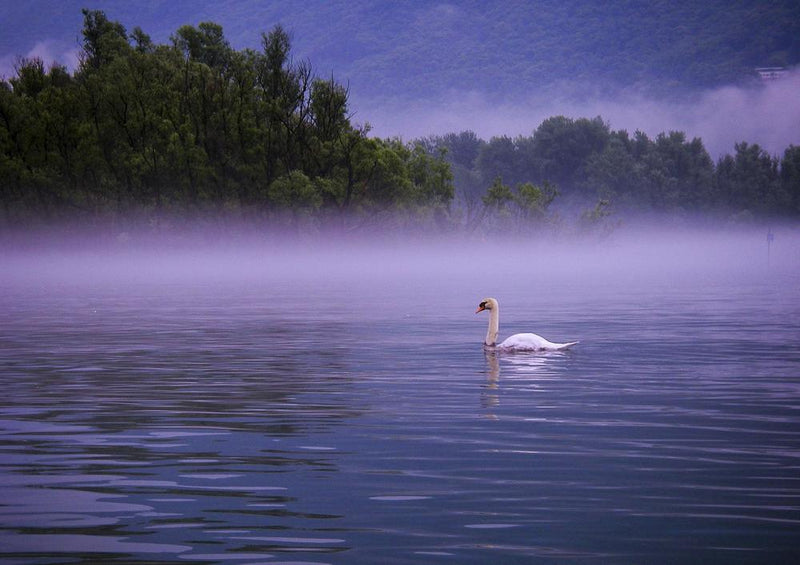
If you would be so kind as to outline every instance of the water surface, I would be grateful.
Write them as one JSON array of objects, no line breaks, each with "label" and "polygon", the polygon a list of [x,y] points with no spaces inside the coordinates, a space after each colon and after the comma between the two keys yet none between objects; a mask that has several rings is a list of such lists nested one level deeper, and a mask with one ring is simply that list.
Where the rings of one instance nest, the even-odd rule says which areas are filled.
[{"label": "water surface", "polygon": [[[0,490],[0,553],[4,563],[738,563],[788,563],[800,558],[800,273],[796,247],[765,261],[760,241],[725,254],[723,246],[683,256],[676,246],[635,252],[614,247],[565,256],[542,255],[526,248],[487,260],[468,253],[424,254],[384,248],[357,255],[343,251],[236,254],[226,249],[210,255],[126,253],[119,255],[54,253],[43,258],[7,256],[0,298]],[[532,330],[556,341],[581,340],[569,353],[492,355],[480,347],[488,319],[473,312],[486,295],[501,301],[501,336]]]}]

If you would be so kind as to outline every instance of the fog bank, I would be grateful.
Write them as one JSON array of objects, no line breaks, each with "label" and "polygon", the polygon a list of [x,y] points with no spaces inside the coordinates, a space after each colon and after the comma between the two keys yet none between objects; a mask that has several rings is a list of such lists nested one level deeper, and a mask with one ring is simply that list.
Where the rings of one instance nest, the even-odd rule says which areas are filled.
[{"label": "fog bank", "polygon": [[533,95],[526,100],[497,103],[488,99],[480,92],[453,92],[446,99],[414,102],[402,99],[376,102],[358,98],[357,93],[351,93],[356,122],[370,122],[373,134],[382,137],[399,136],[407,140],[431,135],[472,130],[486,141],[494,136],[529,136],[548,116],[563,115],[573,118],[601,116],[614,129],[624,129],[631,133],[640,130],[652,137],[662,132],[684,131],[688,138],[700,137],[714,160],[725,154],[733,153],[735,142],[756,143],[773,155],[781,155],[790,144],[800,145],[800,67],[780,79],[753,83],[747,86],[726,86],[668,99],[657,99],[631,89],[622,91],[614,97],[587,95],[578,99],[573,95]]},{"label": "fog bank", "polygon": [[192,285],[229,282],[252,284],[305,280],[340,286],[346,294],[352,292],[352,284],[373,281],[387,282],[412,281],[422,288],[431,284],[439,288],[473,286],[477,295],[485,291],[481,289],[510,283],[529,285],[534,295],[538,284],[597,285],[623,285],[633,280],[662,285],[674,280],[757,280],[791,277],[800,289],[800,229],[796,226],[773,226],[773,242],[767,243],[767,228],[727,229],[673,229],[646,227],[619,230],[606,239],[578,238],[508,238],[489,241],[414,236],[359,239],[331,236],[295,240],[273,236],[238,238],[191,239],[185,237],[177,243],[161,238],[131,236],[127,238],[97,237],[92,243],[60,237],[57,242],[42,240],[35,246],[0,247],[0,286],[21,284],[34,289],[59,284],[173,284]]}]

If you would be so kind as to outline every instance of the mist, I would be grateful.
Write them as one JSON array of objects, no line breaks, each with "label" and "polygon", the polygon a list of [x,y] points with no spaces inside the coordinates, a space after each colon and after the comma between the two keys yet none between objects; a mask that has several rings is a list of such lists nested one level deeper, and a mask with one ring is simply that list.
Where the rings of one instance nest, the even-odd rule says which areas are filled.
[{"label": "mist", "polygon": [[54,284],[102,285],[131,284],[135,285],[280,284],[303,281],[340,290],[345,298],[355,286],[393,284],[428,287],[445,296],[454,288],[478,294],[510,284],[530,284],[532,300],[537,300],[537,285],[575,288],[578,293],[595,286],[612,287],[629,284],[659,286],[680,280],[767,280],[773,277],[796,279],[800,288],[800,229],[790,225],[771,226],[680,228],[630,225],[602,238],[572,236],[469,238],[407,233],[360,238],[331,232],[301,239],[278,235],[160,234],[135,233],[40,237],[37,242],[6,244],[0,248],[0,283],[44,288]]},{"label": "mist", "polygon": [[356,122],[370,122],[373,134],[382,137],[398,136],[407,139],[471,130],[486,141],[494,136],[529,136],[546,118],[558,115],[574,118],[601,116],[615,130],[623,129],[631,133],[640,130],[652,137],[662,132],[684,131],[689,139],[700,137],[713,159],[734,152],[735,144],[744,141],[758,144],[770,154],[779,156],[791,144],[800,145],[800,69],[794,69],[778,80],[751,83],[747,85],[731,85],[659,98],[634,88],[622,89],[612,96],[589,93],[579,96],[574,95],[576,87],[571,87],[561,93],[533,94],[527,99],[496,103],[479,91],[465,92],[451,92],[445,99],[414,102],[399,98],[378,103],[353,95]]},{"label": "mist", "polygon": [[[245,555],[268,563],[277,552],[309,555],[321,562],[365,564],[393,561],[400,547],[447,553],[439,560],[408,552],[408,563],[521,562],[542,556],[541,545],[517,552],[547,526],[547,554],[576,555],[576,531],[587,540],[579,554],[600,562],[612,552],[626,562],[667,563],[654,553],[682,546],[686,524],[703,534],[704,561],[717,562],[718,548],[741,536],[742,527],[760,529],[748,538],[768,561],[782,547],[778,562],[790,561],[795,548],[797,499],[798,320],[800,316],[800,232],[775,225],[771,257],[763,230],[622,230],[604,241],[519,239],[455,242],[408,235],[364,243],[341,236],[300,242],[277,238],[182,237],[178,242],[131,233],[127,238],[68,239],[0,252],[0,339],[6,399],[0,408],[0,434],[12,459],[0,467],[7,494],[0,553],[79,561],[100,553],[110,561],[235,561]],[[551,340],[580,342],[569,351],[496,353],[483,345],[489,317],[474,310],[488,296],[500,300],[501,337],[531,331]],[[646,534],[648,544],[627,543],[632,527]],[[109,523],[126,529],[123,543],[109,533]],[[475,536],[491,553],[477,554]],[[698,517],[698,506],[714,509]]]},{"label": "mist", "polygon": [[70,48],[64,41],[52,39],[38,41],[24,54],[7,55],[0,56],[0,78],[10,79],[16,75],[16,68],[20,59],[41,59],[44,63],[46,68],[56,65],[63,65],[69,72],[73,73],[77,70],[79,65],[81,48],[76,44]]}]

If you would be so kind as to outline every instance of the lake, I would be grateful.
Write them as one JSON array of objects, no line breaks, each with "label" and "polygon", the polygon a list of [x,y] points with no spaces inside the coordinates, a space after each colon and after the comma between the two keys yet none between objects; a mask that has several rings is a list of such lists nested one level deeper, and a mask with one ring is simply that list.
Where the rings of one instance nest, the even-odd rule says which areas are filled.
[{"label": "lake", "polygon": [[[705,233],[553,247],[520,242],[466,247],[397,241],[357,249],[344,245],[216,247],[208,249],[113,250],[4,252],[0,286],[0,560],[7,564],[94,563],[302,564],[441,563],[787,563],[800,560],[800,233],[779,229],[769,257],[762,231],[714,236]],[[531,330],[555,341],[581,340],[571,351],[545,354],[494,354],[481,347],[489,316],[473,312],[488,295],[501,301],[500,337]]]}]

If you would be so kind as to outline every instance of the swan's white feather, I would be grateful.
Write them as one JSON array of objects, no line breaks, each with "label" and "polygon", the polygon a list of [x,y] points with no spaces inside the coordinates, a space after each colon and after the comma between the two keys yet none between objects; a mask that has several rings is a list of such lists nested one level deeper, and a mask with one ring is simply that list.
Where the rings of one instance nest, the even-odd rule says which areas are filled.
[{"label": "swan's white feather", "polygon": [[554,343],[534,333],[519,333],[506,338],[503,342],[496,346],[496,349],[506,351],[557,351],[564,350],[578,343],[577,341],[565,343]]}]

